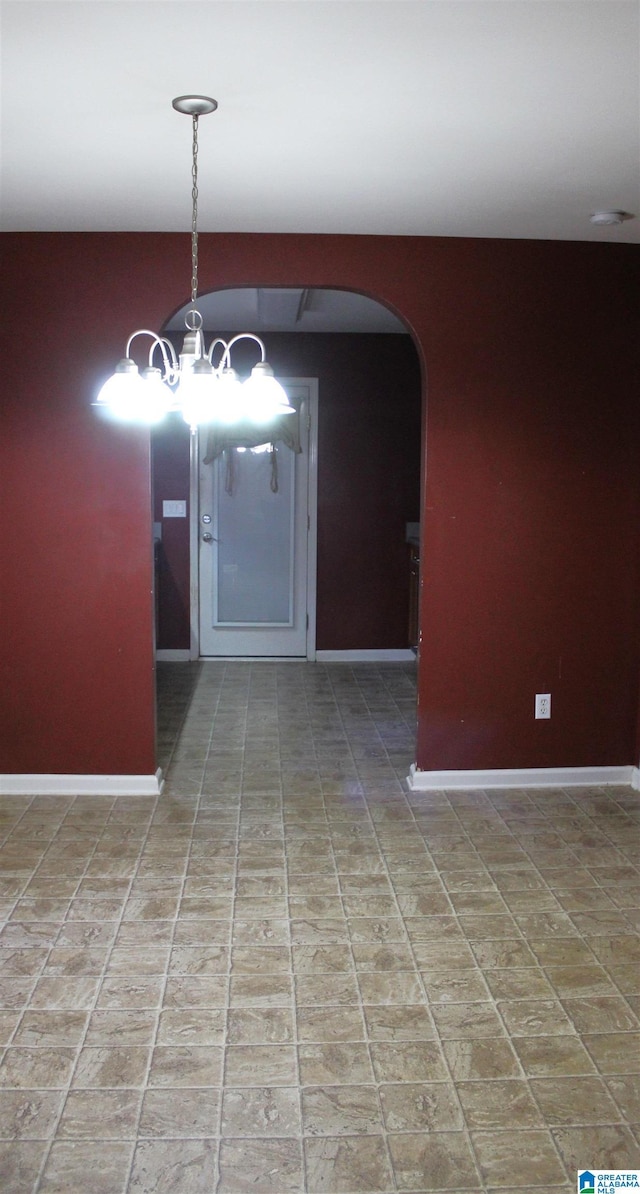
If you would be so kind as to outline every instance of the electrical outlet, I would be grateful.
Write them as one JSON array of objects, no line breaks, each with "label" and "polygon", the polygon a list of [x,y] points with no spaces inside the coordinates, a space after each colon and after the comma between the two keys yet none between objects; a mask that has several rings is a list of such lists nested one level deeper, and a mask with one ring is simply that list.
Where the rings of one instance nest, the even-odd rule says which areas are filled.
[{"label": "electrical outlet", "polygon": [[551,715],[551,696],[550,692],[545,694],[536,694],[535,699],[535,719],[550,719]]}]

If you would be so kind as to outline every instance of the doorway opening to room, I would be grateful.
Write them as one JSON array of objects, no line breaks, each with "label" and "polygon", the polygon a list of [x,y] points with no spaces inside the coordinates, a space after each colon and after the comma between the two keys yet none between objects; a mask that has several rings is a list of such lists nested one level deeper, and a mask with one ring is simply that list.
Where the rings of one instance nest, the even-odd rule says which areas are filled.
[{"label": "doorway opening to room", "polygon": [[[192,437],[179,417],[153,435],[154,521],[157,538],[157,651],[159,660],[241,658],[393,661],[415,658],[410,545],[419,539],[422,395],[420,362],[407,326],[387,307],[363,295],[341,289],[245,288],[208,293],[199,298],[205,333],[230,336],[241,330],[260,335],[277,377],[285,382],[298,411],[299,442],[247,445],[203,431]],[[184,328],[183,310],[171,317],[164,330],[180,346]],[[240,355],[239,372],[248,374],[257,357],[249,340]]]}]

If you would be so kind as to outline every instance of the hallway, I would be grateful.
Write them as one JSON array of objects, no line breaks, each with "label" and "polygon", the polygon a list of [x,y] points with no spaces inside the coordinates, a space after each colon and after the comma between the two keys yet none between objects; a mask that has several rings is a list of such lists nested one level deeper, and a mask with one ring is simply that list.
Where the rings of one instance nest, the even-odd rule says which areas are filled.
[{"label": "hallway", "polygon": [[159,760],[168,780],[161,798],[10,797],[0,809],[0,900],[5,921],[0,937],[0,1188],[4,1194],[390,1194],[401,1192],[571,1194],[578,1168],[625,1168],[640,1164],[640,943],[639,794],[626,789],[411,793],[405,783],[415,746],[415,664],[219,663],[159,664]]}]

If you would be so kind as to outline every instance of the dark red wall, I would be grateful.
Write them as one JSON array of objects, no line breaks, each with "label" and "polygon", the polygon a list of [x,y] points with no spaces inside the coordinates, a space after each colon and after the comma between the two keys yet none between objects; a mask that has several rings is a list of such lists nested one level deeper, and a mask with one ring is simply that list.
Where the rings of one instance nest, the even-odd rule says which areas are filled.
[{"label": "dark red wall", "polygon": [[[412,328],[427,380],[426,460],[417,762],[423,769],[637,764],[640,660],[640,527],[638,251],[635,246],[514,241],[238,235],[200,236],[200,288],[244,285],[325,286],[360,290],[393,306]],[[6,234],[3,239],[4,336],[2,524],[3,528],[2,684],[7,696],[0,771],[146,773],[154,768],[149,436],[102,425],[87,403],[121,354],[128,332],[137,327],[159,327],[169,311],[188,300],[188,244],[182,234]],[[552,721],[533,721],[533,696],[539,690],[553,693]]]},{"label": "dark red wall", "polygon": [[[633,722],[638,689],[638,441],[640,407],[636,399],[638,292],[628,289],[639,255],[609,246],[545,245],[496,246],[493,274],[463,288],[463,321],[451,319],[435,353],[426,348],[430,383],[423,637],[424,641],[420,757],[423,766],[464,767],[521,766],[598,765],[637,761]],[[552,721],[533,721],[534,693],[552,692]],[[489,244],[474,254],[476,266],[491,252]]]},{"label": "dark red wall", "polygon": [[[420,518],[421,417],[422,413],[420,365],[410,337],[399,335],[267,334],[265,338],[268,359],[280,377],[317,377],[319,381],[317,646],[318,650],[408,648],[408,560],[404,524]],[[170,518],[163,523],[163,543],[160,553],[159,648],[189,648],[189,528],[186,520]],[[162,499],[189,496],[189,442],[180,418],[152,437],[156,519],[162,515]],[[239,360],[240,375],[248,374],[256,359],[255,345],[250,345],[246,361]]]},{"label": "dark red wall", "polygon": [[3,236],[3,352],[8,376],[3,377],[0,422],[0,501],[2,536],[0,587],[2,711],[0,773],[149,774],[155,770],[155,745],[150,514],[150,465],[148,433],[103,424],[90,404],[95,394],[97,377],[124,351],[119,326],[124,327],[126,296],[107,284],[108,248],[97,237]]}]

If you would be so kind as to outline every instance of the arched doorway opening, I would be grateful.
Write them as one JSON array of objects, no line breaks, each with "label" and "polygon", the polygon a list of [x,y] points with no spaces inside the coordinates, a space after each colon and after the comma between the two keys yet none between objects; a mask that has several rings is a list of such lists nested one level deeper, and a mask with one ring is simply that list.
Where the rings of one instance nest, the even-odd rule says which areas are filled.
[{"label": "arched doorway opening", "polygon": [[[422,396],[420,361],[407,326],[388,307],[364,295],[345,290],[245,287],[211,292],[198,298],[206,332],[220,334],[252,331],[265,340],[267,355],[279,378],[317,379],[319,395],[315,467],[317,478],[317,588],[314,595],[317,658],[386,659],[409,657],[415,645],[409,628],[411,579],[409,541],[419,536]],[[194,556],[200,531],[193,457],[187,429],[176,421],[154,434],[154,523],[160,531],[157,614],[159,658],[199,658],[201,651],[194,607],[200,596]],[[181,309],[166,322],[165,332],[180,341],[185,319]],[[248,342],[245,350],[239,345],[239,371],[249,371],[256,358],[255,346]]]}]

